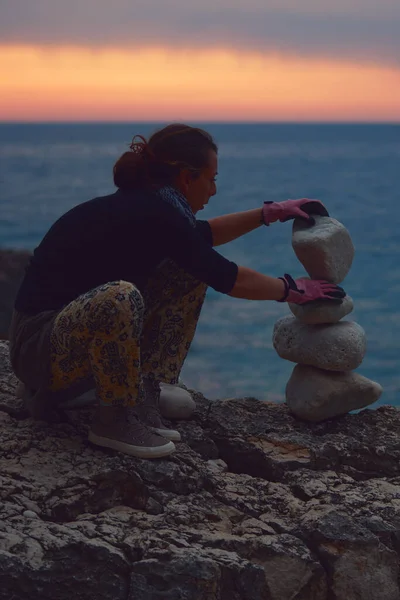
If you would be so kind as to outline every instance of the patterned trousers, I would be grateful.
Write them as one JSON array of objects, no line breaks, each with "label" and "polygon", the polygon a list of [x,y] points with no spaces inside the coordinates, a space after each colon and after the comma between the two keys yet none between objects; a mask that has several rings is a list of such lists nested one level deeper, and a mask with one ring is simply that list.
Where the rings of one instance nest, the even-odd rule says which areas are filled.
[{"label": "patterned trousers", "polygon": [[124,281],[109,282],[80,296],[69,304],[57,315],[50,335],[50,391],[55,392],[66,389],[84,380],[93,379],[100,402],[104,404],[134,406],[143,393],[143,378],[159,382],[176,383],[193,339],[207,289],[206,285],[193,278],[171,261],[164,261],[142,293],[131,283]]}]

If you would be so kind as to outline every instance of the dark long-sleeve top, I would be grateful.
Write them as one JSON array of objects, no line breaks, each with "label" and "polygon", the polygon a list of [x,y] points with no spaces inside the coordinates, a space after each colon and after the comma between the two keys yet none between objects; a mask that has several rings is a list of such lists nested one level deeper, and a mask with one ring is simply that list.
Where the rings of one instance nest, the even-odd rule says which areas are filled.
[{"label": "dark long-sleeve top", "polygon": [[133,283],[140,291],[159,265],[166,258],[172,259],[194,277],[222,293],[230,293],[237,278],[238,267],[212,248],[212,231],[208,222],[198,220],[195,227],[174,207],[162,200],[157,194],[143,191],[127,194],[119,190],[113,194],[96,198],[76,206],[59,218],[49,230],[34,252],[17,295],[15,305],[16,311],[34,315],[46,310],[59,310],[82,294],[100,285],[112,281],[123,280]]}]

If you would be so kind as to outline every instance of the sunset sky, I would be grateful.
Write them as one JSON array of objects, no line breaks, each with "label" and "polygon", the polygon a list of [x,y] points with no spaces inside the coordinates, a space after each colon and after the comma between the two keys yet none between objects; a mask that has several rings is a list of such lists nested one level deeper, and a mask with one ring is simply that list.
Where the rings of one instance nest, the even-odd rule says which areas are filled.
[{"label": "sunset sky", "polygon": [[0,0],[0,121],[139,121],[192,120],[215,121],[400,121],[400,0],[209,0],[67,0]]}]

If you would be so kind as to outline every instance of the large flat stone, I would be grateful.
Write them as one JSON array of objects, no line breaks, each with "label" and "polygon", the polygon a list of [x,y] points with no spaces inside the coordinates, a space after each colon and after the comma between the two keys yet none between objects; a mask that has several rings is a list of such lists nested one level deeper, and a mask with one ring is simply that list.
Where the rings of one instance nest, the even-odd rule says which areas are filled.
[{"label": "large flat stone", "polygon": [[347,413],[352,410],[363,408],[377,401],[382,393],[382,387],[377,383],[355,372],[337,372],[327,371],[304,365],[296,365],[286,387],[286,401],[291,412],[297,417],[310,421],[317,422]]},{"label": "large flat stone", "polygon": [[292,246],[297,257],[312,279],[324,279],[336,283],[343,281],[351,267],[354,256],[354,247],[348,230],[338,221],[330,217],[323,217],[314,215],[315,224],[310,226],[303,219],[295,219],[293,224],[292,239]]},{"label": "large flat stone", "polygon": [[289,315],[278,320],[275,324],[273,332],[273,345],[278,354],[282,358],[293,362],[333,371],[350,371],[357,368],[363,360],[366,350],[366,336],[362,327],[353,321],[342,321],[336,324],[318,325],[307,325],[302,323],[293,316]]},{"label": "large flat stone", "polygon": [[335,323],[339,322],[339,321],[353,310],[353,301],[350,296],[346,296],[340,304],[336,302],[328,301],[317,301],[302,305],[289,303],[289,307],[294,316],[303,323],[311,325]]}]

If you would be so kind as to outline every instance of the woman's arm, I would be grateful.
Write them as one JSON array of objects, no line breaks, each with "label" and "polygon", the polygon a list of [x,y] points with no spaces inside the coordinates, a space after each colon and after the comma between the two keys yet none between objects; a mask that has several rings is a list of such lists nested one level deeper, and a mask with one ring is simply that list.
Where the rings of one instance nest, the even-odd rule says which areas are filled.
[{"label": "woman's arm", "polygon": [[250,210],[226,215],[225,215],[207,220],[211,228],[213,239],[213,246],[219,246],[235,239],[255,229],[262,225],[262,209],[260,208]]},{"label": "woman's arm", "polygon": [[299,217],[304,219],[313,225],[315,221],[311,215],[315,214],[323,216],[330,216],[324,205],[318,200],[304,199],[291,200],[276,202],[265,202],[261,208],[235,213],[214,218],[208,221],[213,235],[213,246],[219,246],[235,239],[257,228],[263,224],[268,225],[278,220],[282,222]]},{"label": "woman's arm", "polygon": [[229,295],[236,298],[241,298],[251,300],[281,300],[285,295],[286,287],[283,280],[265,275],[246,267],[239,266],[236,281]]},{"label": "woman's arm", "polygon": [[311,280],[307,278],[302,278],[294,280],[290,275],[286,274],[281,278],[274,278],[259,273],[248,268],[239,266],[236,281],[232,289],[228,294],[234,297],[255,300],[273,300],[289,302],[297,304],[303,304],[317,300],[327,300],[340,303],[346,294],[343,288],[327,281],[321,280]]}]

